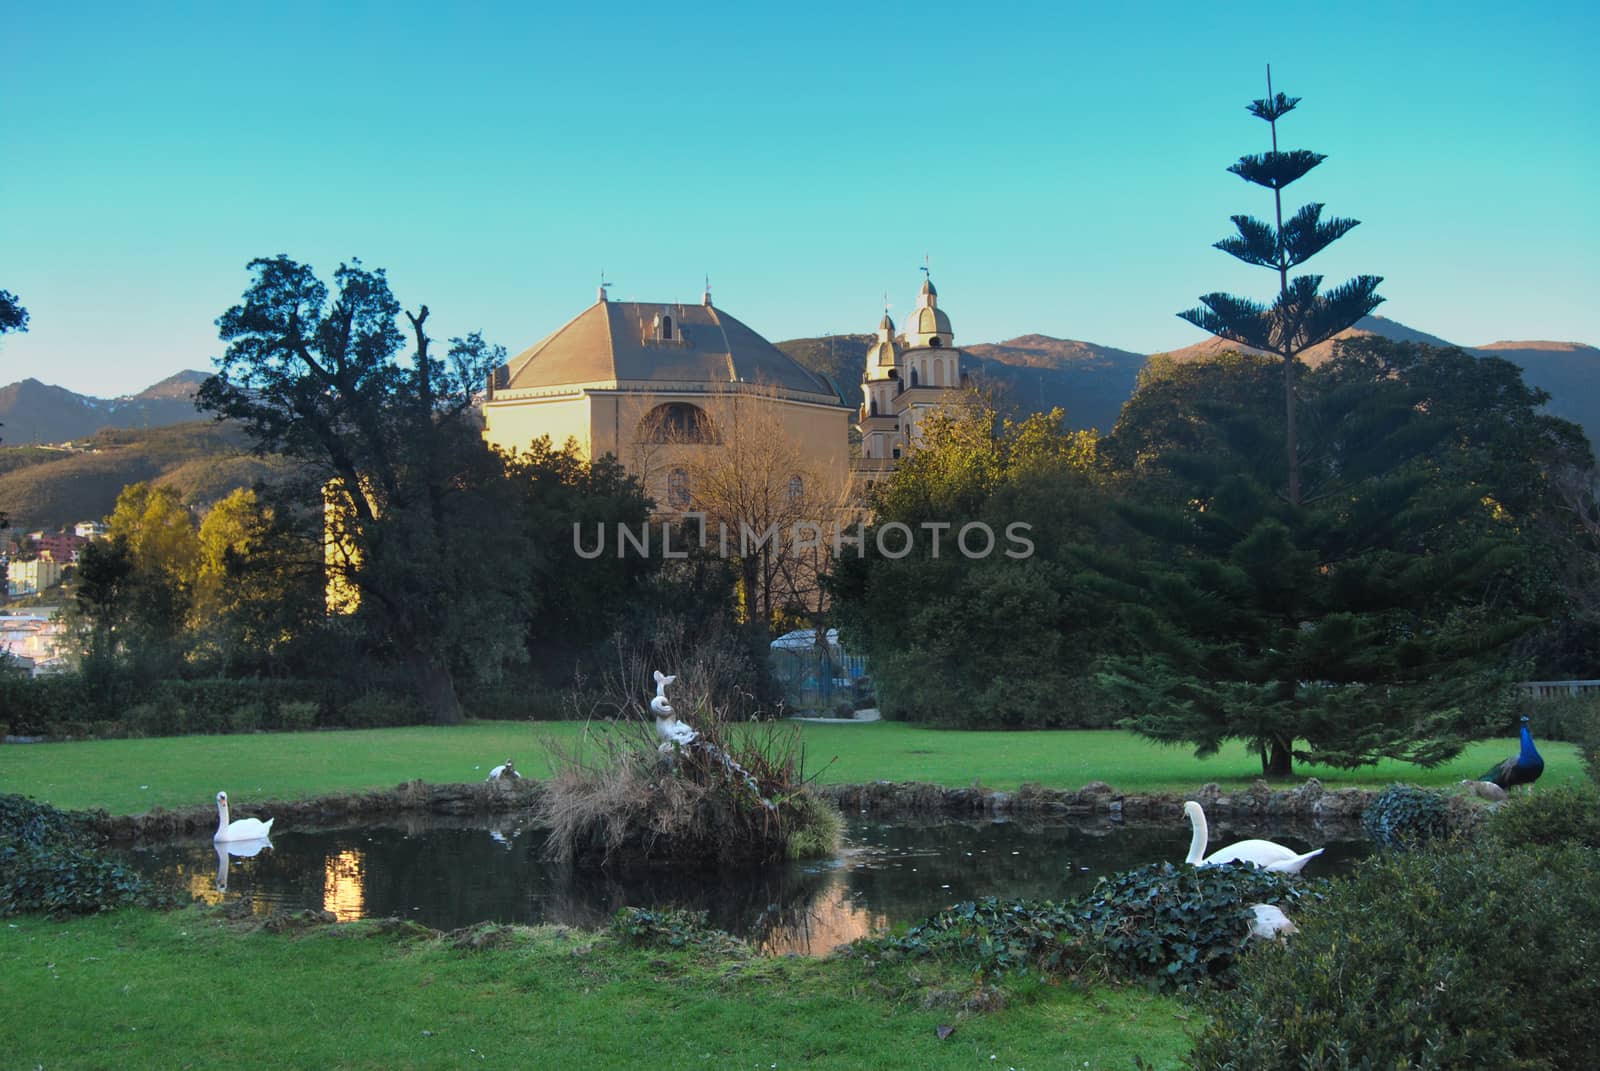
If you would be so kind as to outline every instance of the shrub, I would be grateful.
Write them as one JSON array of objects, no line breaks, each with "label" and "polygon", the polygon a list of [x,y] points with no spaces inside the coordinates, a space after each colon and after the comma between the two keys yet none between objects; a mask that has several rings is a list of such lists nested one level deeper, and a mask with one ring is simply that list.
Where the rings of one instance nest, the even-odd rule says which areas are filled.
[{"label": "shrub", "polygon": [[1403,784],[1392,784],[1377,795],[1367,807],[1362,817],[1363,832],[1379,846],[1393,848],[1414,847],[1448,833],[1450,829],[1449,799],[1445,794]]},{"label": "shrub", "polygon": [[56,914],[85,914],[124,905],[160,906],[172,903],[172,896],[155,889],[133,870],[94,854],[90,837],[73,816],[41,803],[13,795],[0,796],[0,917],[29,911]]},{"label": "shrub", "polygon": [[1282,948],[1267,948],[1239,961],[1237,989],[1212,1001],[1212,1018],[1197,1037],[1189,1065],[1205,1070],[1298,1071],[1391,1067],[1426,1069],[1561,1069],[1600,1066],[1600,1019],[1579,1009],[1600,1006],[1600,946],[1590,936],[1600,931],[1600,854],[1573,846],[1522,851],[1458,841],[1416,851],[1375,856],[1296,919],[1300,931]]},{"label": "shrub", "polygon": [[279,704],[277,711],[277,719],[278,727],[286,731],[302,731],[314,728],[317,722],[319,707],[318,703],[307,701],[292,701]]},{"label": "shrub", "polygon": [[1537,739],[1544,740],[1572,742],[1581,746],[1600,726],[1600,697],[1589,695],[1578,696],[1574,695],[1540,699],[1518,709],[1530,716],[1532,731]]},{"label": "shrub", "polygon": [[465,689],[461,697],[462,706],[469,717],[487,720],[559,720],[569,715],[569,705],[565,692],[556,691],[539,681],[508,681],[497,684],[478,684]]},{"label": "shrub", "polygon": [[1047,974],[1069,974],[1091,968],[1119,977],[1150,980],[1169,988],[1189,987],[1207,979],[1230,981],[1235,961],[1250,939],[1251,904],[1269,902],[1296,913],[1304,901],[1322,896],[1321,888],[1242,863],[1207,867],[1177,866],[1163,861],[1100,880],[1090,895],[1071,902],[982,900],[960,904],[909,930],[903,937],[886,939],[886,947],[914,954],[936,954],[972,962],[981,972],[998,973],[1034,970]]},{"label": "shrub", "polygon": [[1524,794],[1519,792],[1497,810],[1485,825],[1481,835],[1485,841],[1505,850],[1569,844],[1600,850],[1600,789],[1592,783],[1575,783]]},{"label": "shrub", "polygon": [[32,678],[9,674],[0,674],[0,719],[10,724],[11,733],[34,736],[57,735],[56,724],[65,721],[93,722],[115,715],[99,704],[87,682],[79,674],[55,674]]},{"label": "shrub", "polygon": [[1321,888],[1244,863],[1197,867],[1160,862],[1100,880],[1084,905],[1080,916],[1097,947],[1123,975],[1153,977],[1166,984],[1186,986],[1211,978],[1230,978],[1234,963],[1249,937],[1253,903],[1275,904],[1293,915],[1304,901],[1320,898]]},{"label": "shrub", "polygon": [[721,952],[747,948],[744,944],[724,931],[712,928],[705,911],[690,911],[672,908],[652,909],[625,907],[617,911],[611,921],[611,934],[628,946],[681,949],[693,948]]},{"label": "shrub", "polygon": [[335,711],[334,720],[336,724],[351,728],[376,728],[420,724],[428,720],[420,705],[413,698],[393,695],[381,692],[367,692],[345,703]]},{"label": "shrub", "polygon": [[123,712],[122,720],[129,734],[136,737],[150,737],[174,735],[182,731],[179,725],[185,722],[181,710],[166,703],[148,702],[134,705]]}]

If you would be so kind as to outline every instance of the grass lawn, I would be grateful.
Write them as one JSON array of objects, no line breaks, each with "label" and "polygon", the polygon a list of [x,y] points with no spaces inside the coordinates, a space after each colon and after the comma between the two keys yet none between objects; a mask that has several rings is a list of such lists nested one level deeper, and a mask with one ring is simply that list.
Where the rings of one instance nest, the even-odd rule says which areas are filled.
[{"label": "grass lawn", "polygon": [[[1138,989],[1036,985],[998,1010],[975,1015],[960,1009],[975,987],[970,975],[944,975],[936,963],[870,967],[858,959],[816,960],[623,948],[608,937],[542,928],[508,931],[503,942],[475,952],[453,947],[450,939],[385,936],[371,923],[318,926],[296,936],[250,932],[207,908],[163,914],[133,910],[62,922],[24,916],[0,926],[0,1033],[7,1066],[123,1069],[245,1067],[350,1069],[492,1067],[833,1069],[1130,1068],[1139,1055],[1153,1068],[1175,1068],[1187,1047],[1188,1005]],[[957,1027],[945,1041],[935,1035],[940,1024]]]},{"label": "grass lawn", "polygon": [[[96,741],[0,747],[0,792],[27,794],[64,808],[103,808],[113,813],[142,813],[154,806],[177,807],[208,803],[219,789],[227,789],[237,808],[251,802],[389,787],[414,779],[443,783],[482,779],[494,765],[513,755],[525,776],[543,776],[548,772],[541,740],[575,738],[580,723],[475,722],[461,726]],[[1187,791],[1207,782],[1243,787],[1259,776],[1259,760],[1236,743],[1207,760],[1197,760],[1187,748],[1160,746],[1121,731],[950,731],[879,722],[803,725],[809,766],[825,782],[916,781],[1010,789],[1029,781],[1069,789],[1100,779],[1125,792]],[[1315,775],[1330,787],[1380,787],[1397,780],[1436,787],[1479,775],[1518,749],[1516,738],[1473,743],[1456,760],[1431,770],[1392,762],[1356,771],[1301,766],[1296,780]],[[1547,742],[1538,745],[1547,763],[1541,786],[1580,780],[1585,776],[1577,749],[1570,744]]]}]

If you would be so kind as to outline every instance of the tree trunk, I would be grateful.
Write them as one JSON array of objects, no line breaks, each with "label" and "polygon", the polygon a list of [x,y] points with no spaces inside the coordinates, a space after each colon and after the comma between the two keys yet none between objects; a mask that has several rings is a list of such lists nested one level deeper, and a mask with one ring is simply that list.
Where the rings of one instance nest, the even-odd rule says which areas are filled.
[{"label": "tree trunk", "polygon": [[463,714],[449,669],[444,665],[424,657],[421,663],[414,662],[413,667],[418,676],[422,701],[425,709],[429,712],[432,723],[438,725],[455,725],[463,722]]},{"label": "tree trunk", "polygon": [[1266,778],[1288,778],[1293,776],[1293,768],[1292,741],[1279,737],[1273,737],[1261,747],[1262,774]]}]

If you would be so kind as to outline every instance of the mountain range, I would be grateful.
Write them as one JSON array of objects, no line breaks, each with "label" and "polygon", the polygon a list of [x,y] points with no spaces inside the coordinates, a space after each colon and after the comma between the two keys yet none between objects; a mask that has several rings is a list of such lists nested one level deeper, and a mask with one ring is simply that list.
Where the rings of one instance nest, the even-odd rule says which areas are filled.
[{"label": "mountain range", "polygon": [[[255,479],[270,478],[278,464],[246,455],[243,435],[225,426],[201,423],[192,398],[207,374],[191,370],[178,373],[136,394],[113,399],[93,398],[29,378],[0,389],[0,507],[17,527],[53,526],[106,515],[124,483],[147,479],[179,486],[193,500],[211,500]],[[1004,341],[963,347],[974,360],[972,375],[1026,410],[1064,409],[1070,426],[1110,431],[1134,387],[1147,355],[1088,342],[1030,333]],[[1576,342],[1500,341],[1465,349],[1480,356],[1505,358],[1522,367],[1526,382],[1551,394],[1547,411],[1582,425],[1593,442],[1600,442],[1600,349]],[[857,334],[791,339],[775,344],[802,364],[832,379],[852,407],[861,404],[860,377],[873,335]],[[1447,347],[1450,342],[1383,317],[1368,316],[1338,338],[1368,334]],[[1189,361],[1239,346],[1215,338],[1169,353],[1173,359]],[[1332,341],[1305,353],[1314,366],[1333,354]],[[75,451],[47,450],[26,444],[77,442]]]},{"label": "mountain range", "polygon": [[208,374],[186,369],[136,394],[106,400],[84,395],[30,378],[0,388],[0,435],[6,445],[51,444],[86,438],[104,428],[146,428],[166,426],[202,419],[194,405],[194,394]]},{"label": "mountain range", "polygon": [[[1088,342],[1031,333],[1001,342],[961,347],[978,359],[974,379],[994,385],[1017,404],[1030,411],[1062,407],[1071,426],[1109,431],[1135,386],[1147,355]],[[1459,347],[1481,357],[1500,357],[1521,366],[1526,382],[1551,394],[1546,411],[1582,425],[1593,443],[1600,443],[1600,349],[1582,343],[1546,341],[1499,341],[1480,346]],[[805,366],[834,378],[847,402],[858,406],[861,399],[860,379],[871,334],[785,340],[776,345]],[[1383,317],[1369,315],[1334,339],[1369,335],[1444,347],[1460,345]],[[1213,337],[1167,354],[1180,362],[1245,347]],[[1318,365],[1333,355],[1333,339],[1301,355],[1309,364]]]}]

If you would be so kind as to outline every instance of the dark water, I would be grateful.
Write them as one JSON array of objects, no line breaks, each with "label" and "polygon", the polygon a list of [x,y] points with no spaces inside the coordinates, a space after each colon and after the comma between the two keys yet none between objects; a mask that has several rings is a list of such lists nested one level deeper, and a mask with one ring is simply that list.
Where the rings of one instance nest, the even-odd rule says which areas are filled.
[{"label": "dark water", "polygon": [[[139,869],[213,902],[249,897],[256,911],[326,909],[342,919],[399,916],[445,930],[485,921],[599,927],[619,906],[684,907],[708,912],[710,924],[747,938],[770,953],[824,954],[836,945],[901,922],[913,922],[961,900],[990,896],[1059,899],[1089,890],[1101,876],[1160,860],[1181,861],[1189,845],[1189,826],[1182,819],[1156,826],[1102,821],[848,822],[846,847],[837,859],[721,873],[665,867],[610,875],[542,860],[543,831],[504,818],[496,824],[439,818],[423,818],[361,828],[287,829],[274,836],[270,847],[249,858],[228,857],[225,877],[214,845],[207,839],[148,844],[125,853]],[[1215,823],[1212,847],[1244,836],[1265,836],[1300,850],[1323,844],[1327,850],[1306,867],[1306,876],[1329,876],[1344,871],[1369,848],[1352,829],[1335,835],[1309,826],[1237,827]]]}]

